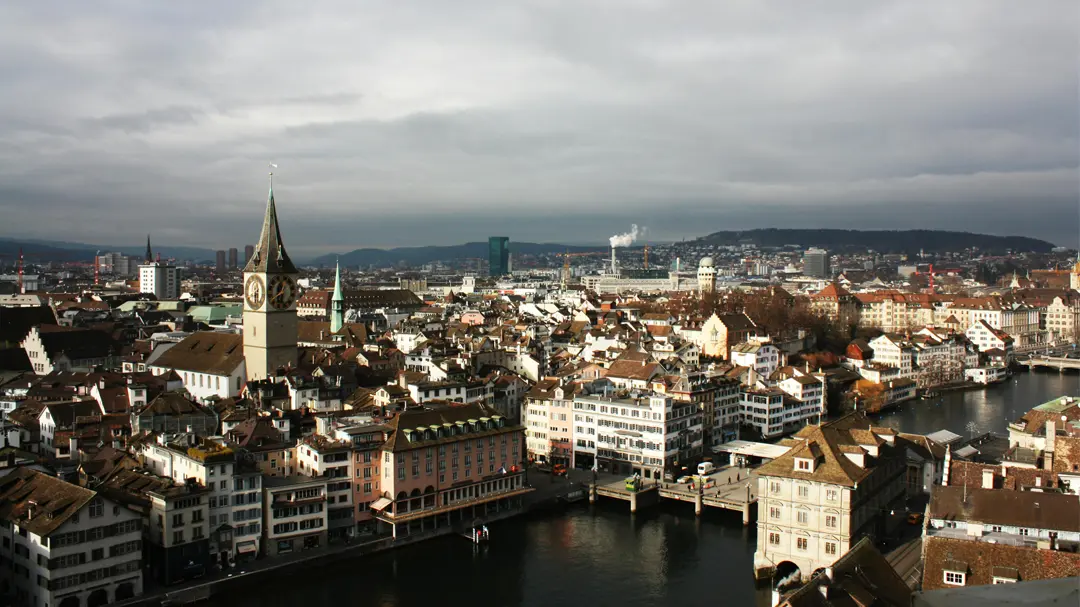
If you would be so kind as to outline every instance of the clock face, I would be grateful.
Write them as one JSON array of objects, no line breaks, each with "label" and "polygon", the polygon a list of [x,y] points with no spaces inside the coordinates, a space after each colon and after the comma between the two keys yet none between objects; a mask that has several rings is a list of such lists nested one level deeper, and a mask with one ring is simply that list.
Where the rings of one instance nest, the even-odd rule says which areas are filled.
[{"label": "clock face", "polygon": [[293,303],[295,299],[295,284],[291,278],[286,276],[276,276],[270,280],[268,291],[269,301],[271,306],[276,309],[281,310],[289,308]]},{"label": "clock face", "polygon": [[252,275],[247,281],[245,285],[245,298],[250,308],[257,309],[262,306],[265,296],[265,287],[262,278],[256,275]]}]

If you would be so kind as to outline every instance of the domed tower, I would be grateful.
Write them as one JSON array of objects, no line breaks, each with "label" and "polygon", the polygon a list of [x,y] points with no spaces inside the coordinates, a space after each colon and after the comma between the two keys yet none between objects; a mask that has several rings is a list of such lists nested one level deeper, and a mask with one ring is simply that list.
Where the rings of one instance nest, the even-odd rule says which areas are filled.
[{"label": "domed tower", "polygon": [[703,295],[706,293],[712,293],[715,291],[716,277],[716,271],[712,257],[705,257],[700,260],[697,276],[698,280],[699,295]]},{"label": "domed tower", "polygon": [[1070,289],[1075,290],[1080,290],[1080,254],[1079,252],[1076,264],[1075,263],[1073,267],[1070,274]]}]

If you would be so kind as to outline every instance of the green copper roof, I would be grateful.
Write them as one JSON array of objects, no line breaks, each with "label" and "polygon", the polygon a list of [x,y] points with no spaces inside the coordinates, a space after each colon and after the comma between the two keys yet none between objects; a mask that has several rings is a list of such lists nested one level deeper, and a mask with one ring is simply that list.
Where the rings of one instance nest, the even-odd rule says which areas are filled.
[{"label": "green copper roof", "polygon": [[335,286],[332,298],[332,301],[343,301],[343,296],[341,284],[340,262],[338,261],[336,265],[335,276]]}]

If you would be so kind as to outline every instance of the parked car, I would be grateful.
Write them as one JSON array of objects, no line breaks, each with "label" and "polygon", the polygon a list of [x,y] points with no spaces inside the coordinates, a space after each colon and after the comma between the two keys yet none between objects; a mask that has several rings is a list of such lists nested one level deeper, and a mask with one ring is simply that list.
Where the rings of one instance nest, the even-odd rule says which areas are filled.
[{"label": "parked car", "polygon": [[551,475],[558,476],[565,476],[567,473],[567,469],[565,465],[561,464],[555,464],[552,468]]},{"label": "parked car", "polygon": [[716,467],[711,461],[706,461],[699,464],[697,468],[697,474],[700,476],[706,476],[716,471]]}]

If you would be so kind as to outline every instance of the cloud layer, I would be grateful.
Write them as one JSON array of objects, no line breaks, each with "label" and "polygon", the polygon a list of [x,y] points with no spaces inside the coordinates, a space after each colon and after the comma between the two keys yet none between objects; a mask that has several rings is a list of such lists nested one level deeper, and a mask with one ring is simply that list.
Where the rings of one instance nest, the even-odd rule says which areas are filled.
[{"label": "cloud layer", "polygon": [[165,3],[116,0],[0,3],[0,208],[9,219],[2,233],[88,242],[130,243],[149,230],[162,242],[223,248],[252,241],[261,220],[267,163],[278,162],[275,189],[290,251],[309,254],[360,247],[456,243],[500,232],[514,239],[599,243],[631,222],[650,226],[649,239],[674,239],[735,227],[936,227],[1031,235],[1076,246],[1078,225],[1078,14],[1072,0],[828,1],[805,2],[612,0],[503,2],[468,0]]}]

